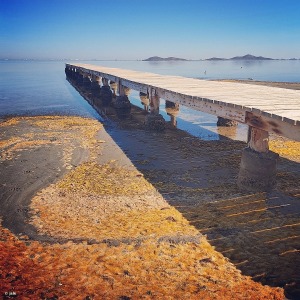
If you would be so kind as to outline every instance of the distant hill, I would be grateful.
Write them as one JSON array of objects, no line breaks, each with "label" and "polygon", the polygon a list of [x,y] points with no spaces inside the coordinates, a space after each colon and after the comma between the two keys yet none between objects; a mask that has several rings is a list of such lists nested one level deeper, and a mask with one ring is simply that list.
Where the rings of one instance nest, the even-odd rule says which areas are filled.
[{"label": "distant hill", "polygon": [[[260,56],[256,56],[249,54],[247,54],[243,56],[237,56],[230,58],[212,57],[204,60],[209,61],[222,61],[233,60],[237,61],[242,60],[254,60],[252,61],[259,60],[278,60],[276,59]],[[143,60],[144,61],[189,61],[188,59],[173,57],[169,57],[165,58],[157,56],[153,56]],[[286,58],[284,59],[280,59],[283,60],[299,60],[299,58]]]},{"label": "distant hill", "polygon": [[228,60],[224,58],[213,57],[205,60],[211,61],[215,61],[226,60]]},{"label": "distant hill", "polygon": [[164,58],[156,56],[155,56],[142,60],[145,61],[185,61],[187,60],[182,58],[170,57]]},{"label": "distant hill", "polygon": [[229,59],[232,60],[272,60],[272,58],[268,58],[260,56],[256,56],[248,54],[243,56],[237,56]]},{"label": "distant hill", "polygon": [[273,60],[272,58],[268,58],[260,56],[256,56],[248,54],[243,56],[238,56],[230,58],[230,59],[214,57],[213,57],[205,60],[209,61],[213,61],[228,60]]}]

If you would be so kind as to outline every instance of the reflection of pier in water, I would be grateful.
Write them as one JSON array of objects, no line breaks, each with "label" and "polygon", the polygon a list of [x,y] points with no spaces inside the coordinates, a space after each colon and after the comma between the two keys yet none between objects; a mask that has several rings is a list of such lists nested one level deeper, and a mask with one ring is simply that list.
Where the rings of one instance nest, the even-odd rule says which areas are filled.
[{"label": "reflection of pier in water", "polygon": [[[103,86],[101,78],[97,77],[91,78],[91,85],[87,82],[84,84],[71,76],[67,76],[67,80],[102,117],[116,121],[122,126],[130,126],[129,123],[135,122],[135,127],[137,128],[146,129],[145,122],[146,116],[150,113],[149,98],[145,93],[134,94],[130,100],[131,102],[130,110],[124,110],[123,114],[118,114],[115,105],[117,94],[116,82],[108,82],[112,92],[112,101],[107,105],[103,105],[103,102],[100,95],[101,87]],[[231,139],[235,140],[237,135],[237,127],[235,126],[230,127],[216,126],[216,123],[202,121],[201,123],[197,122],[189,121],[188,116],[185,111],[180,120],[180,130],[192,129],[191,131],[199,133],[210,141],[212,136],[214,141],[215,139],[224,140]],[[180,110],[179,105],[170,101],[162,101],[159,109],[163,115],[165,120],[165,127],[171,130],[177,129],[177,117],[180,116]],[[130,90],[127,91],[129,95]]]},{"label": "reflection of pier in water", "polygon": [[[67,79],[70,83],[81,95],[102,117],[111,119],[116,121],[119,120],[118,123],[122,126],[134,122],[136,128],[146,128],[145,123],[146,117],[150,112],[149,99],[147,95],[140,93],[140,101],[144,108],[140,108],[140,106],[136,105],[130,103],[129,98],[130,90],[127,88],[125,92],[127,97],[125,100],[127,102],[127,106],[118,108],[116,106],[116,102],[117,96],[115,89],[116,84],[114,82],[110,82],[109,85],[111,89],[112,95],[105,87],[103,91],[101,90],[104,85],[102,85],[99,78],[94,79],[99,83],[95,85],[91,81],[91,83],[80,81],[69,76],[68,75]],[[165,120],[165,126],[170,129],[173,128],[175,129],[176,117],[178,111],[176,108],[174,111],[174,116],[172,116],[172,109],[165,108],[170,116],[170,121]],[[111,100],[106,100],[110,98],[111,96]]]},{"label": "reflection of pier in water", "polygon": [[[161,97],[166,100],[166,113],[171,116],[171,124],[176,127],[176,117],[180,104],[198,110],[218,116],[218,126],[236,126],[237,122],[249,125],[248,138],[248,146],[243,151],[240,171],[238,178],[238,184],[241,189],[269,191],[275,186],[277,155],[269,150],[269,131],[296,140],[300,140],[300,123],[297,108],[300,102],[300,93],[296,91],[285,90],[268,87],[254,86],[224,82],[209,82],[175,76],[168,76],[118,69],[108,68],[90,65],[76,65],[66,64],[66,75],[76,80],[78,84],[87,87],[95,86],[102,80],[99,97],[105,112],[108,108],[113,106],[119,118],[126,118],[130,117],[131,105],[128,96],[131,89],[139,91],[146,115],[145,120],[145,127],[151,130],[161,131],[165,129],[166,123],[159,111]],[[282,97],[286,103],[282,105]]]}]

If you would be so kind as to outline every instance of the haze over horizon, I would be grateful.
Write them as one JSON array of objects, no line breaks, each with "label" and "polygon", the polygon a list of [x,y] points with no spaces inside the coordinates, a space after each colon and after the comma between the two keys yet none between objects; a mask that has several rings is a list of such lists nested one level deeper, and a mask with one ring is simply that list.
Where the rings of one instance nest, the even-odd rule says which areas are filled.
[{"label": "haze over horizon", "polygon": [[228,58],[247,54],[275,58],[300,58],[300,1],[296,0],[283,1],[275,0],[230,1],[214,0],[208,1],[190,0],[185,2],[176,0],[155,0],[151,1],[131,0],[100,1],[92,0],[83,1],[75,0],[0,0],[0,59],[63,59],[140,60],[153,56],[168,57],[177,57],[194,60],[215,57],[221,57]]}]

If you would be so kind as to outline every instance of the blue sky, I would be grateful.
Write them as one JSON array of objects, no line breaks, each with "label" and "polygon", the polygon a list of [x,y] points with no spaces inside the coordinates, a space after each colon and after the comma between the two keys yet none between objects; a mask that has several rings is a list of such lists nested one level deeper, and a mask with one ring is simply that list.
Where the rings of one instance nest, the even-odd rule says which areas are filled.
[{"label": "blue sky", "polygon": [[248,54],[259,55],[276,58],[288,58],[295,57],[300,58],[300,0],[167,0],[64,0],[0,0],[0,58],[26,58],[49,59],[71,58],[86,59],[143,59],[155,55],[165,57],[172,56],[190,59],[199,59],[213,57],[229,57]]}]

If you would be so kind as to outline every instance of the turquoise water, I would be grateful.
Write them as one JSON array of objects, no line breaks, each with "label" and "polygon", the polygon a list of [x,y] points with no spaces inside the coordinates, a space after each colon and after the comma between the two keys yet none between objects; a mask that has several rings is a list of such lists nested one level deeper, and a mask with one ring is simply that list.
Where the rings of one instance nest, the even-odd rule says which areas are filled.
[{"label": "turquoise water", "polygon": [[[0,117],[15,115],[76,115],[102,119],[71,85],[66,79],[64,71],[65,62],[49,61],[0,61]],[[87,61],[81,62],[106,66],[171,75],[177,75],[205,79],[248,79],[272,81],[300,82],[300,60],[296,61],[208,61],[164,62],[122,61]],[[177,119],[177,127],[203,139],[219,139],[224,134],[216,126],[217,117],[181,107]],[[228,133],[231,138],[245,139],[245,127],[239,125],[237,129]],[[137,91],[132,91],[130,98],[131,102],[141,107]],[[164,101],[161,101],[161,112],[167,121],[171,120],[164,110]]]}]

